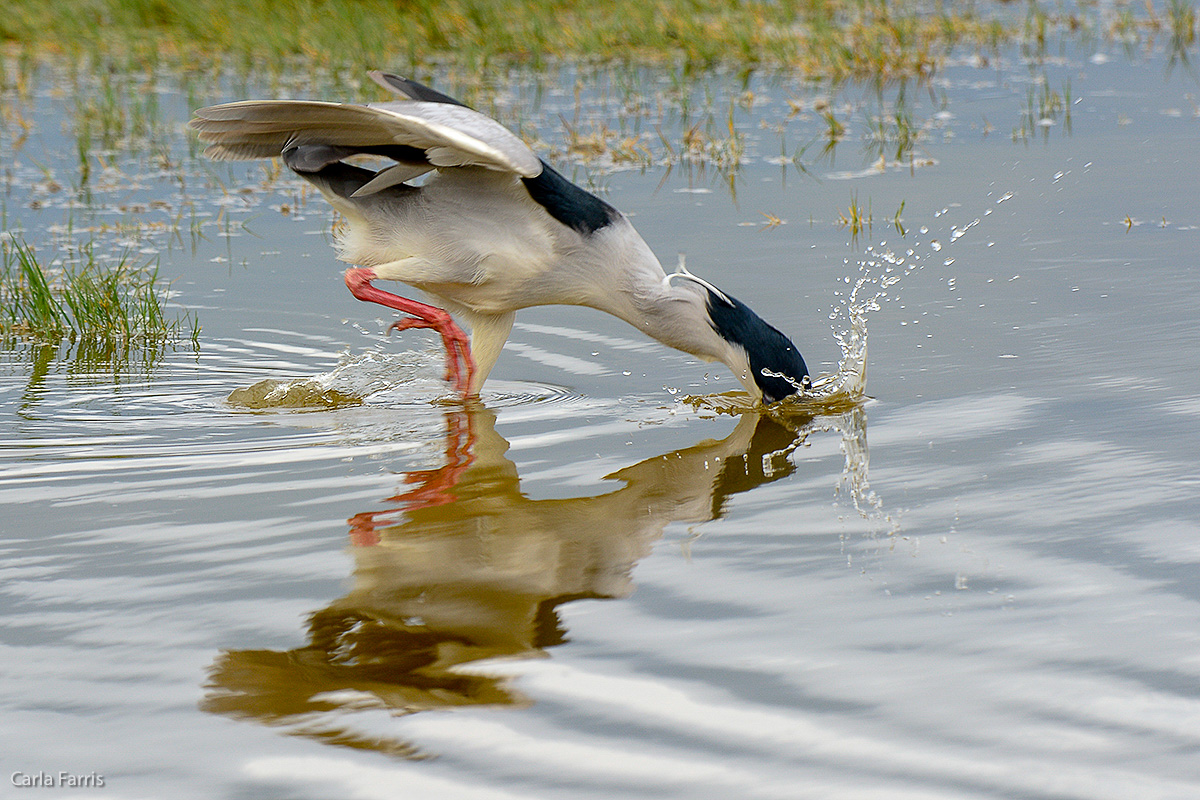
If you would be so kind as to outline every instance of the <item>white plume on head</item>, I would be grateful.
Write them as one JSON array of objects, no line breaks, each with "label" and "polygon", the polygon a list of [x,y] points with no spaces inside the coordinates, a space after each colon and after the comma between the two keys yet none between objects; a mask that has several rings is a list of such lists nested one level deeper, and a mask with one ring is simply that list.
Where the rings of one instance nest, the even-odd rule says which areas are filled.
[{"label": "white plume on head", "polygon": [[672,278],[680,277],[694,282],[703,287],[730,305],[733,305],[728,296],[712,284],[690,272],[686,267],[685,260],[685,253],[679,252],[679,259],[676,271],[665,276],[664,281],[665,286],[669,286]]}]

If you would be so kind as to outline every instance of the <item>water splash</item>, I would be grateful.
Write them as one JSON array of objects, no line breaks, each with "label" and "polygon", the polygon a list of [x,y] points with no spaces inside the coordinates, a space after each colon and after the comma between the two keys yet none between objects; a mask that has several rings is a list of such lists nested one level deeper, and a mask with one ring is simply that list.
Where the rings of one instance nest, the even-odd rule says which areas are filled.
[{"label": "water splash", "polygon": [[[327,372],[308,377],[261,380],[248,387],[235,389],[227,398],[229,405],[242,410],[320,411],[356,406],[406,407],[436,405],[446,402],[457,404],[461,401],[441,376],[442,362],[440,352],[368,350],[357,354],[343,352],[336,367]],[[493,380],[487,384],[481,400],[492,409],[530,404],[567,403],[580,406],[584,399],[581,395],[559,386],[525,381],[519,382]]]},{"label": "water splash", "polygon": [[842,475],[834,492],[836,505],[850,505],[859,517],[867,523],[869,533],[873,535],[881,533],[890,537],[900,533],[901,527],[898,512],[887,510],[882,497],[871,487],[869,480],[870,452],[867,437],[867,423],[866,410],[860,405],[836,418],[831,426],[841,434],[840,449],[845,458]]},{"label": "water splash", "polygon": [[[883,243],[867,247],[867,256],[857,261],[857,275],[847,274],[840,280],[845,284],[853,284],[848,293],[837,289],[833,294],[838,300],[829,315],[834,338],[841,351],[837,370],[798,382],[786,375],[763,369],[763,375],[788,380],[798,392],[772,405],[771,411],[785,416],[841,414],[862,403],[866,397],[868,315],[880,310],[883,302],[895,299],[894,287],[905,277],[923,265],[917,250],[921,242],[914,242],[913,247],[898,253]],[[746,392],[732,391],[724,393],[684,397],[682,401],[697,409],[734,414],[746,413],[754,408],[754,403]]]},{"label": "water splash", "polygon": [[828,400],[841,397],[853,401],[859,401],[866,396],[868,315],[881,309],[882,303],[895,298],[893,288],[905,277],[922,266],[921,257],[916,251],[919,243],[899,254],[884,243],[868,247],[866,256],[858,261],[857,277],[847,274],[841,281],[853,285],[849,292],[835,291],[838,302],[829,314],[835,339],[842,353],[836,373],[820,375],[804,391],[805,399]]},{"label": "water splash", "polygon": [[390,353],[379,351],[368,351],[355,355],[344,352],[334,370],[314,376],[282,380],[272,379],[262,380],[249,387],[236,389],[226,399],[234,407],[250,410],[327,410],[363,404],[397,392],[415,403],[420,394],[428,396],[424,387],[413,387],[429,381],[421,377],[427,358],[421,354],[412,352]]}]

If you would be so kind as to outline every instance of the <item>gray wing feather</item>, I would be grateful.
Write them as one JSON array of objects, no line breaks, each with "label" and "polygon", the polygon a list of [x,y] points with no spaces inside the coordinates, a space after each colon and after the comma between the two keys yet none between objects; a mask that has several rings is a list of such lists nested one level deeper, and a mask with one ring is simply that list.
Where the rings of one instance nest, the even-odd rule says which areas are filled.
[{"label": "gray wing feather", "polygon": [[277,101],[243,101],[199,109],[189,124],[209,146],[205,153],[216,159],[245,159],[278,156],[286,146],[312,144],[354,147],[367,147],[394,144],[413,146],[425,151],[430,162],[437,166],[481,166],[500,171],[513,172],[524,177],[535,177],[542,171],[539,159],[521,140],[491,118],[463,106],[435,102],[407,101],[371,105],[343,104],[318,101],[281,100]]},{"label": "gray wing feather", "polygon": [[279,157],[281,149],[276,143],[262,144],[240,142],[228,144],[212,144],[205,149],[204,154],[208,157],[215,160],[252,160]]}]

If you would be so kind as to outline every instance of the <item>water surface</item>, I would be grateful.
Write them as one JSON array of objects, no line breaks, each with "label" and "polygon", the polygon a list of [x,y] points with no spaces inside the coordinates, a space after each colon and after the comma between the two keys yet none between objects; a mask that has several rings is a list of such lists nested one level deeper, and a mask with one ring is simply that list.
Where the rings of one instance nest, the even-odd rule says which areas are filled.
[{"label": "water surface", "polygon": [[[1200,793],[1200,477],[1196,464],[1200,371],[1195,81],[1161,56],[1082,52],[1032,70],[1015,58],[948,66],[928,93],[907,94],[925,139],[911,158],[878,169],[870,145],[852,137],[823,159],[814,90],[777,78],[753,78],[754,105],[736,107],[748,152],[733,180],[717,168],[587,169],[668,265],[684,250],[691,270],[741,298],[797,341],[814,371],[836,372],[848,293],[863,278],[862,300],[900,274],[868,316],[867,402],[832,413],[736,416],[681,401],[737,388],[733,376],[647,341],[618,321],[574,308],[524,312],[477,410],[445,404],[437,342],[419,333],[384,339],[385,315],[348,297],[329,249],[331,214],[292,182],[263,181],[261,167],[206,167],[186,156],[186,100],[161,89],[186,189],[150,161],[124,155],[115,174],[92,178],[91,202],[71,190],[70,133],[48,83],[30,101],[31,137],[0,139],[12,167],[5,208],[32,240],[57,226],[95,227],[114,251],[127,243],[102,221],[185,213],[174,234],[137,225],[129,241],[159,255],[178,302],[201,316],[200,349],[182,345],[151,365],[100,369],[16,342],[0,366],[3,566],[0,683],[5,771],[102,774],[104,789],[35,790],[40,796],[171,797],[1185,798]],[[313,409],[227,399],[263,381],[335,392]],[[1026,119],[1029,88],[1070,84],[1070,115]],[[567,74],[528,115],[547,129],[575,100]],[[870,93],[845,90],[838,113],[860,121],[879,111]],[[857,237],[836,222],[854,197],[874,218]],[[705,92],[728,99],[744,89],[734,77],[713,76]],[[596,100],[594,114],[619,127],[619,104]],[[59,191],[37,179],[36,160],[51,162]]]}]

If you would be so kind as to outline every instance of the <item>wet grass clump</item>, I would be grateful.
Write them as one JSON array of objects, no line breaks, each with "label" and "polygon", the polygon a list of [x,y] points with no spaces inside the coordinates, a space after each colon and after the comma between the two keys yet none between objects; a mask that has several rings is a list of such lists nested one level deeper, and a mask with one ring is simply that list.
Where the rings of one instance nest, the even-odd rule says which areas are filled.
[{"label": "wet grass clump", "polygon": [[125,255],[114,264],[99,263],[90,245],[81,248],[79,265],[48,270],[38,259],[33,249],[20,239],[9,238],[0,249],[0,334],[45,343],[55,343],[67,340],[89,350],[122,350],[131,347],[153,347],[186,339],[196,344],[200,330],[197,318],[189,312],[171,319],[164,311],[165,288],[159,280],[156,267],[151,263],[135,264]]},{"label": "wet grass clump", "polygon": [[250,410],[328,410],[364,404],[362,398],[322,384],[318,380],[306,379],[287,381],[268,379],[258,382],[249,387],[236,389],[227,397],[227,402],[234,407]]}]

